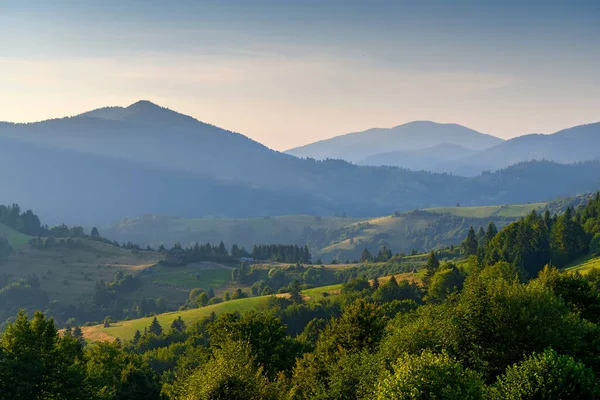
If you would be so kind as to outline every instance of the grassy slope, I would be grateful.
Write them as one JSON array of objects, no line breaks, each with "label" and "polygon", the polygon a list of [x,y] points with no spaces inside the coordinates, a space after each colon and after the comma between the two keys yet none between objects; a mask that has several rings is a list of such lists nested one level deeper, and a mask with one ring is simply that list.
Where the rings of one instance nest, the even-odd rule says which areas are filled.
[{"label": "grassy slope", "polygon": [[535,203],[531,204],[522,204],[510,205],[488,206],[464,207],[444,207],[425,209],[427,211],[434,213],[445,213],[461,217],[487,218],[492,217],[498,217],[517,218],[529,214],[531,211],[540,209],[544,207],[547,203]]},{"label": "grassy slope", "polygon": [[28,243],[30,239],[30,237],[24,234],[19,232],[8,226],[0,223],[0,237],[6,238],[11,246],[15,249],[19,250],[28,247]]},{"label": "grassy slope", "polygon": [[234,243],[249,248],[255,244],[279,243],[284,244],[297,244],[305,230],[338,229],[359,221],[359,219],[332,217],[323,217],[319,219],[313,216],[298,215],[263,218],[230,219],[224,218],[208,218],[190,219],[153,216],[147,216],[123,219],[118,225],[103,229],[107,236],[121,240],[131,240],[136,243],[151,244],[155,246],[163,242],[170,244],[177,241],[184,245],[188,245],[194,242],[204,243],[209,242],[213,243],[221,241],[229,245]]},{"label": "grassy slope", "polygon": [[379,238],[383,238],[388,243],[392,250],[405,249],[411,248],[412,243],[411,239],[406,237],[405,233],[407,229],[416,230],[424,229],[437,220],[437,214],[449,214],[460,217],[483,218],[481,219],[498,217],[511,218],[515,219],[521,216],[525,216],[533,210],[541,209],[546,203],[534,203],[536,204],[516,205],[490,206],[468,207],[448,207],[425,209],[430,215],[403,213],[398,216],[388,216],[368,220],[369,228],[362,230],[354,238],[353,243],[348,239],[333,244],[322,249],[319,255],[326,257],[338,253],[347,253],[349,258],[357,258],[359,253],[366,245],[374,242]]},{"label": "grassy slope", "polygon": [[585,258],[578,260],[565,268],[566,271],[573,272],[578,272],[584,274],[589,272],[594,269],[600,269],[600,257],[587,256]]},{"label": "grassy slope", "polygon": [[[168,330],[174,319],[180,317],[185,321],[186,325],[190,326],[203,318],[207,317],[213,312],[217,315],[229,312],[236,312],[244,313],[253,310],[259,310],[266,304],[267,300],[270,296],[260,296],[234,300],[201,308],[188,310],[165,313],[156,316],[163,329]],[[117,338],[126,340],[130,340],[134,335],[136,330],[143,332],[144,328],[148,327],[152,321],[153,317],[148,317],[133,320],[114,323],[109,327],[105,328],[101,325],[92,326],[83,328],[84,334],[89,340],[113,340]],[[302,293],[308,301],[320,299],[326,292],[331,295],[338,294],[342,287],[342,284],[337,284],[304,290]],[[410,281],[420,282],[423,271],[419,271],[416,273],[406,273],[395,275],[397,280],[402,280],[406,279]],[[391,278],[389,277],[383,277],[378,280],[382,283]]]},{"label": "grassy slope", "polygon": [[95,283],[100,280],[112,281],[116,271],[121,270],[125,273],[137,272],[144,268],[157,262],[162,256],[156,253],[141,252],[135,255],[132,251],[95,241],[83,240],[85,247],[76,249],[61,247],[45,250],[31,249],[28,245],[21,248],[19,252],[10,256],[0,267],[0,274],[4,273],[9,275],[11,280],[14,281],[34,273],[39,277],[41,289],[47,291],[51,300],[58,300],[64,304],[72,304],[76,305],[80,302],[90,302],[93,296]]}]

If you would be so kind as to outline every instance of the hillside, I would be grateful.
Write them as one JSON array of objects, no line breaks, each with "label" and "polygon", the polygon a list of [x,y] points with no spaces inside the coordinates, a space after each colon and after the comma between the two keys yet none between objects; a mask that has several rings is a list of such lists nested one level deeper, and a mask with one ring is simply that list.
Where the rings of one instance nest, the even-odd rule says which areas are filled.
[{"label": "hillside", "polygon": [[533,210],[538,210],[544,207],[546,203],[533,203],[535,204],[477,207],[449,207],[418,210],[385,217],[371,219],[356,223],[342,229],[339,235],[340,239],[321,249],[318,254],[324,259],[352,260],[358,259],[363,249],[367,248],[372,254],[376,254],[379,248],[384,245],[396,252],[403,252],[408,253],[413,249],[424,251],[443,246],[457,245],[464,239],[470,226],[486,228],[491,221],[499,228],[504,226],[520,217],[527,215]]},{"label": "hillside", "polygon": [[[226,313],[238,312],[242,314],[251,311],[262,311],[268,304],[269,299],[276,295],[270,295],[231,300],[226,302],[188,310],[164,313],[155,316],[162,327],[169,327],[174,320],[181,317],[187,326],[192,326],[197,322],[208,317],[213,313],[217,316]],[[111,341],[115,339],[126,340],[131,340],[138,329],[142,333],[150,324],[154,317],[146,317],[127,321],[121,321],[113,323],[108,327],[101,325],[96,325],[82,328],[85,338],[90,341]],[[343,284],[337,284],[307,289],[301,292],[306,302],[317,301],[323,298],[324,293],[331,295],[339,294]],[[412,282],[420,282],[423,274],[410,272],[394,275],[397,280],[408,280]],[[384,276],[378,280],[384,284],[391,276]]]},{"label": "hillside", "polygon": [[203,243],[209,242],[216,244],[222,241],[230,245],[234,243],[249,249],[256,244],[266,244],[270,243],[303,245],[309,243],[318,243],[319,237],[326,236],[328,231],[333,231],[362,220],[361,219],[334,217],[319,217],[303,215],[292,215],[256,218],[231,219],[227,218],[198,218],[194,219],[149,215],[136,218],[123,218],[119,223],[101,229],[106,235],[119,241],[128,241],[157,247],[161,244],[170,245],[178,242],[186,246],[196,242]]},{"label": "hillside", "polygon": [[208,218],[190,219],[148,215],[136,218],[124,218],[119,223],[101,229],[109,238],[124,242],[129,241],[157,248],[161,244],[170,246],[178,242],[185,246],[198,242],[215,244],[223,241],[228,247],[234,244],[250,249],[255,244],[277,243],[303,246],[308,245],[315,261],[319,258],[329,261],[335,258],[341,261],[356,259],[364,246],[375,253],[383,243],[395,252],[426,251],[442,245],[458,244],[464,237],[470,225],[485,227],[490,221],[501,227],[536,210],[549,209],[553,214],[562,212],[568,206],[577,206],[587,201],[591,195],[581,195],[576,197],[559,198],[546,203],[510,204],[487,206],[460,206],[429,208],[401,213],[395,216],[361,219],[334,217],[297,216],[292,215],[263,218],[230,219],[226,218]]},{"label": "hillside", "polygon": [[446,143],[456,145],[473,150],[479,150],[487,148],[502,142],[502,139],[489,135],[480,133],[471,129],[455,124],[442,124],[429,121],[416,121],[387,129],[375,128],[360,132],[351,133],[288,150],[285,153],[304,158],[327,159],[327,158],[340,159],[352,162],[359,162],[373,156],[391,152],[413,150],[421,150]]},{"label": "hillside", "polygon": [[0,204],[16,202],[36,210],[50,223],[105,225],[127,216],[148,214],[187,217],[228,217],[239,218],[284,215],[345,215],[363,218],[420,208],[456,205],[482,205],[546,201],[554,197],[593,191],[599,187],[600,163],[588,163],[576,166],[571,165],[526,163],[515,168],[471,178],[385,167],[364,167],[337,160],[322,161],[304,160],[273,151],[241,135],[227,131],[146,102],[140,102],[125,108],[116,107],[96,110],[84,115],[29,124],[1,124],[0,129],[0,179],[3,183]]},{"label": "hillside", "polygon": [[506,167],[520,162],[534,160],[549,160],[561,163],[573,163],[591,160],[597,160],[600,155],[600,122],[577,126],[548,135],[536,134],[525,135],[511,139],[456,161],[443,163],[439,169],[466,176],[476,175],[485,170],[494,170]]},{"label": "hillside", "polygon": [[442,143],[431,147],[415,150],[401,150],[371,155],[357,162],[360,165],[383,166],[392,166],[410,169],[411,170],[427,170],[437,172],[443,172],[443,168],[438,167],[440,164],[465,158],[477,152],[476,151],[456,144],[446,143]]},{"label": "hillside", "polygon": [[24,248],[28,247],[28,243],[30,239],[30,237],[0,222],[0,236],[6,239],[11,247],[17,250],[20,250]]},{"label": "hillside", "polygon": [[51,301],[57,300],[65,305],[69,304],[74,306],[81,302],[86,303],[93,299],[95,283],[101,280],[108,282],[112,281],[116,272],[135,273],[158,262],[164,256],[151,252],[134,252],[105,243],[86,239],[80,239],[82,243],[81,248],[69,248],[65,246],[59,246],[49,249],[34,249],[27,245],[20,248],[18,253],[10,256],[0,266],[0,275],[7,274],[9,282],[24,279],[34,274],[38,277],[40,289],[47,292]]}]

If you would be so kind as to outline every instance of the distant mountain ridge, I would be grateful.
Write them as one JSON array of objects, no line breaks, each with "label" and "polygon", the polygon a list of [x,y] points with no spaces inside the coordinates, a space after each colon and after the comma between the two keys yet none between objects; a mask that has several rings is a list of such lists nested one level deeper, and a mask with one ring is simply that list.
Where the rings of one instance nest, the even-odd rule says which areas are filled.
[{"label": "distant mountain ridge", "polygon": [[572,163],[600,159],[600,122],[572,127],[552,134],[528,134],[505,141],[455,124],[441,124],[425,121],[417,121],[389,129],[374,129],[340,136],[288,150],[286,153],[305,158],[325,159],[330,158],[341,159],[362,165],[385,166],[394,166],[416,170],[425,170],[442,173],[446,172],[464,176],[475,176],[485,171],[493,171],[521,162],[536,160],[548,160],[560,163]]},{"label": "distant mountain ridge", "polygon": [[[341,160],[318,161],[313,159],[306,160],[272,150],[244,136],[194,119],[148,102],[139,102],[127,107],[107,107],[71,117],[26,124],[0,123],[0,203],[17,203],[36,210],[50,223],[108,223],[126,216],[149,214],[176,215],[182,217],[257,217],[294,214],[317,215],[347,215],[353,217],[368,217],[419,208],[460,205],[481,205],[545,201],[555,197],[593,191],[600,189],[600,163],[565,165],[548,162],[520,164],[500,171],[471,178],[426,172],[416,172],[403,168],[358,166]],[[446,151],[447,147],[434,145],[427,152]]]},{"label": "distant mountain ridge", "polygon": [[476,151],[456,144],[448,143],[442,143],[434,146],[423,149],[415,150],[402,150],[384,153],[379,153],[368,157],[358,162],[359,165],[386,166],[393,166],[415,170],[437,170],[436,166],[444,162],[448,162],[462,159],[476,153]]},{"label": "distant mountain ridge", "polygon": [[375,128],[360,132],[351,133],[320,141],[286,151],[286,153],[299,157],[321,159],[331,158],[336,159],[341,159],[352,162],[359,162],[368,158],[374,161],[375,155],[397,151],[419,150],[446,143],[457,145],[468,149],[479,150],[491,147],[502,142],[503,140],[488,134],[484,134],[457,124],[443,124],[430,121],[415,121],[387,129],[381,128]]},{"label": "distant mountain ridge", "polygon": [[572,163],[593,160],[597,160],[600,156],[600,122],[598,122],[565,129],[549,135],[537,134],[530,134],[517,137],[459,160],[441,165],[437,170],[445,170],[468,176],[476,175],[484,170],[496,170],[520,162],[534,160],[548,160],[563,163]]}]

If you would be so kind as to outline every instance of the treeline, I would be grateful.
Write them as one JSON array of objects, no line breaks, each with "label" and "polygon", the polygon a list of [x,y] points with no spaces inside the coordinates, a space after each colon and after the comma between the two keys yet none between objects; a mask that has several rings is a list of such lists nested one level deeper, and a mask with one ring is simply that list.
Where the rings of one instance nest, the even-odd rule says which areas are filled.
[{"label": "treeline", "polygon": [[218,246],[214,246],[209,243],[203,244],[197,243],[190,247],[184,248],[177,242],[168,252],[162,245],[158,250],[160,252],[166,252],[165,262],[168,264],[182,265],[201,261],[234,262],[242,258],[252,258],[256,260],[269,261],[285,263],[312,263],[311,255],[307,246],[301,247],[294,245],[281,245],[277,244],[267,245],[254,245],[250,253],[243,247],[233,244],[230,252],[226,247],[222,240]]},{"label": "treeline", "polygon": [[273,244],[269,245],[256,245],[252,247],[251,257],[258,260],[266,260],[284,263],[311,263],[312,261],[311,255],[308,246],[301,247],[296,245],[286,245]]},{"label": "treeline", "polygon": [[589,251],[598,252],[600,240],[600,193],[597,193],[587,204],[575,210],[571,207],[567,208],[563,214],[553,216],[547,211],[542,215],[534,211],[526,217],[517,222],[511,224],[492,237],[486,237],[484,242],[478,241],[475,233],[472,228],[463,243],[463,248],[466,255],[477,255],[479,259],[487,265],[492,265],[502,261],[510,263],[524,270],[530,277],[534,277],[547,264],[562,267],[575,260]]}]

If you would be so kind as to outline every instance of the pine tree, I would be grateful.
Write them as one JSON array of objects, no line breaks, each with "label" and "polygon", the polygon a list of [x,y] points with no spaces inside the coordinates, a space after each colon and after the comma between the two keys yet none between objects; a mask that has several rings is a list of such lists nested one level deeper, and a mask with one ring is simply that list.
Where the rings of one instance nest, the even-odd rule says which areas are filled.
[{"label": "pine tree", "polygon": [[466,238],[461,245],[463,252],[466,256],[477,255],[478,244],[477,237],[474,229],[471,225],[468,234]]},{"label": "pine tree", "polygon": [[493,222],[490,222],[488,225],[485,235],[486,242],[488,243],[495,237],[498,232],[497,228]]},{"label": "pine tree", "polygon": [[373,291],[376,291],[380,286],[379,279],[376,277],[375,277],[371,286]]},{"label": "pine tree", "polygon": [[480,240],[484,238],[485,236],[485,232],[482,226],[480,226],[478,230],[477,235],[478,240]]},{"label": "pine tree", "polygon": [[368,250],[367,248],[364,248],[360,256],[360,262],[367,262],[372,260],[372,258],[371,254]]},{"label": "pine tree", "polygon": [[439,266],[439,261],[436,256],[434,251],[432,250],[429,255],[428,258],[425,268],[426,272],[425,273],[424,279],[423,279],[425,284],[428,284],[431,278],[435,273]]},{"label": "pine tree", "polygon": [[76,339],[77,339],[80,344],[84,345],[85,343],[85,339],[82,332],[81,328],[78,326],[77,326],[73,329],[72,334],[72,336]]},{"label": "pine tree", "polygon": [[185,331],[186,327],[186,325],[180,315],[179,317],[174,320],[171,325],[171,330],[174,331],[182,332]]},{"label": "pine tree", "polygon": [[162,327],[158,321],[156,317],[154,317],[148,329],[148,332],[157,336],[159,336],[161,335],[163,331]]},{"label": "pine tree", "polygon": [[133,337],[132,342],[134,345],[138,343],[141,339],[142,336],[139,330],[136,330]]}]

